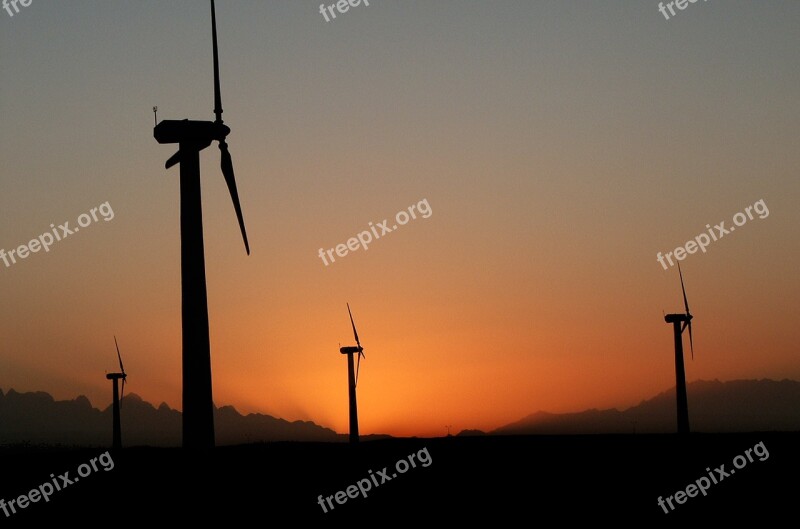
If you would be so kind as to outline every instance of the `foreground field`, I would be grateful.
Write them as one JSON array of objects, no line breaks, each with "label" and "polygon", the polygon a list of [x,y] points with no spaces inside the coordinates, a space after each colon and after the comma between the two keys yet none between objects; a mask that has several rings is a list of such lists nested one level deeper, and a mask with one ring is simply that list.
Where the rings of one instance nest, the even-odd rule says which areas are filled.
[{"label": "foreground field", "polygon": [[8,517],[0,507],[0,520],[7,526],[25,526],[40,520],[72,520],[90,528],[122,518],[132,523],[211,521],[228,524],[263,520],[264,527],[282,520],[334,523],[350,520],[373,524],[395,519],[411,523],[462,522],[489,519],[506,526],[514,519],[536,524],[554,516],[563,522],[591,518],[629,525],[679,522],[683,520],[729,520],[749,516],[773,521],[792,511],[800,462],[797,449],[800,433],[755,433],[715,435],[694,434],[685,440],[667,435],[413,438],[362,442],[358,447],[335,443],[279,443],[217,448],[210,456],[186,455],[179,449],[135,447],[103,456],[105,449],[36,449],[15,447],[0,450],[3,468],[0,492]]}]

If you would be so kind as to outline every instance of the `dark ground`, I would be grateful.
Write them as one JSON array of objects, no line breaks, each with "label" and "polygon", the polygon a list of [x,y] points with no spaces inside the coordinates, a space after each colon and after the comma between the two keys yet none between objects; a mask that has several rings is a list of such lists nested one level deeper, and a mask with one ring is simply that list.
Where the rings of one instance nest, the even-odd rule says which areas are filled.
[{"label": "dark ground", "polygon": [[[131,448],[112,454],[114,469],[94,472],[51,496],[49,502],[38,501],[8,517],[0,510],[0,526],[29,526],[36,521],[74,521],[79,526],[154,524],[158,528],[171,521],[210,521],[232,526],[257,523],[260,528],[298,521],[341,526],[346,519],[372,525],[398,521],[423,524],[491,521],[492,526],[508,526],[517,520],[528,525],[550,525],[545,521],[608,521],[624,526],[672,525],[690,520],[694,522],[761,519],[759,526],[773,526],[780,518],[795,519],[798,485],[800,433],[755,433],[751,434],[693,434],[686,440],[670,435],[539,436],[402,439],[362,442],[358,448],[343,444],[305,443],[280,443],[217,448],[210,457],[189,457],[179,449]],[[0,448],[0,497],[8,501],[67,471],[74,481],[79,466],[105,451],[100,449],[75,450]],[[730,473],[735,457],[762,441],[770,455],[763,463],[758,457],[708,489],[707,496],[696,495],[666,514],[656,501],[686,487],[723,464]],[[367,492],[367,499],[360,495],[323,512],[317,496],[330,496],[367,477],[387,467],[389,477],[396,473],[395,462],[425,449],[430,456],[429,467],[418,465]]]}]

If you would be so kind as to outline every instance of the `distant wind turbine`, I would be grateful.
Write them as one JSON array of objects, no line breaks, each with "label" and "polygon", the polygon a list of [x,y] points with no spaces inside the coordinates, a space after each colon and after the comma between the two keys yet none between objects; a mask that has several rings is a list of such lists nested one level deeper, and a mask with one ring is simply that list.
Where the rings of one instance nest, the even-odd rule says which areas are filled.
[{"label": "distant wind turbine", "polygon": [[[119,348],[115,335],[114,338],[120,369],[120,373],[110,373],[105,375],[107,379],[112,380],[113,396],[113,448],[117,450],[121,448],[121,422],[120,418],[121,400],[124,395],[124,389],[127,376],[125,372]],[[122,398],[120,395],[118,384],[118,379],[122,379]]]},{"label": "distant wind turbine", "polygon": [[688,402],[687,397],[683,352],[682,334],[688,326],[691,353],[693,358],[692,317],[690,312],[681,271],[679,263],[678,266],[679,273],[685,309],[685,314],[666,314],[665,321],[673,324],[675,355],[676,385],[677,413],[678,434],[689,434]]},{"label": "distant wind turbine", "polygon": [[[349,400],[350,442],[354,444],[359,442],[358,418],[357,412],[356,388],[360,366],[360,359],[365,356],[363,352],[363,347],[361,346],[350,308],[348,302],[347,307],[357,346],[348,346],[340,348],[340,353],[348,355],[348,386]],[[354,370],[353,354],[358,354],[358,367]]]}]

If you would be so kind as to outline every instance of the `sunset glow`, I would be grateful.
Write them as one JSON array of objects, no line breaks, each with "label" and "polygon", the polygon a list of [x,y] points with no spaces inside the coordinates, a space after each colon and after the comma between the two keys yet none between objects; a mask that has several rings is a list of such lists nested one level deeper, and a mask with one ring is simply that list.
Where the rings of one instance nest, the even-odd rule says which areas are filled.
[{"label": "sunset glow", "polygon": [[[655,255],[678,247],[762,198],[770,213],[680,261],[694,317],[694,359],[686,352],[686,380],[800,379],[796,317],[800,310],[799,182],[797,8],[796,3],[699,3],[667,22],[650,3],[486,2],[373,2],[327,23],[312,2],[221,2],[218,15],[225,121],[252,253],[246,256],[215,146],[201,154],[206,261],[215,404],[292,420],[306,420],[347,433],[347,363],[338,346],[354,344],[346,306],[349,301],[365,353],[357,386],[361,435],[443,436],[446,427],[489,431],[540,410],[559,412],[632,406],[675,385],[672,331],[662,314],[683,310],[678,270],[662,268]],[[174,149],[153,140],[153,105],[160,119],[214,119],[207,7],[183,2],[35,3],[11,18],[0,12],[0,113],[0,248],[13,249],[107,201],[115,214],[9,266],[0,261],[0,389],[48,392],[60,400],[85,395],[99,408],[112,402],[105,373],[117,369],[113,335],[119,340],[128,376],[126,390],[150,402],[181,409],[181,295],[178,168],[163,168]],[[326,266],[317,252],[339,245],[424,199],[432,211]]]}]

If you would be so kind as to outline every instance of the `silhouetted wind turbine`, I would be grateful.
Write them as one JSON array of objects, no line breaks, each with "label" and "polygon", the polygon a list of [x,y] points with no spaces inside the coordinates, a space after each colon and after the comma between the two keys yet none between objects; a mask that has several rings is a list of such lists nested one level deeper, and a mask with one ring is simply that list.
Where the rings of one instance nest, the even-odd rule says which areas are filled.
[{"label": "silhouetted wind turbine", "polygon": [[122,396],[124,396],[124,390],[126,379],[126,375],[121,358],[121,356],[116,337],[114,337],[121,373],[110,373],[105,375],[107,379],[112,380],[113,396],[113,449],[121,449],[121,423],[120,419],[121,397],[118,388],[118,380],[122,378]]},{"label": "silhouetted wind turbine", "polygon": [[163,120],[154,129],[154,137],[160,144],[177,143],[180,149],[165,164],[167,169],[180,162],[181,232],[182,314],[183,364],[183,444],[185,448],[200,449],[213,448],[215,441],[214,429],[207,297],[204,252],[199,153],[214,141],[218,141],[221,154],[221,169],[230,192],[248,256],[250,251],[228,146],[225,139],[231,130],[223,123],[220,89],[215,3],[211,0],[211,14],[213,46],[215,121]]},{"label": "silhouetted wind turbine", "polygon": [[[340,348],[340,353],[348,355],[348,380],[349,402],[350,438],[350,443],[359,443],[359,438],[356,393],[356,388],[358,376],[358,372],[360,369],[360,359],[365,356],[363,352],[363,347],[361,346],[350,308],[348,302],[347,307],[357,346],[348,346]],[[358,367],[354,370],[353,354],[358,354]]]},{"label": "silhouetted wind turbine", "polygon": [[678,263],[679,274],[682,290],[685,309],[685,314],[666,314],[665,321],[673,324],[675,351],[677,415],[678,434],[689,434],[688,402],[687,398],[682,339],[682,333],[688,327],[689,332],[690,346],[693,359],[693,348],[692,329],[691,322],[693,317],[690,312],[681,270]]}]

